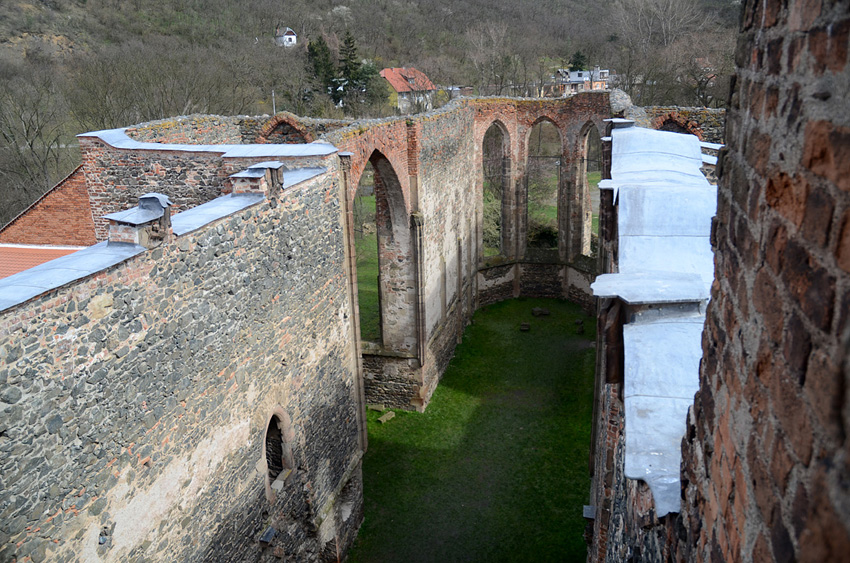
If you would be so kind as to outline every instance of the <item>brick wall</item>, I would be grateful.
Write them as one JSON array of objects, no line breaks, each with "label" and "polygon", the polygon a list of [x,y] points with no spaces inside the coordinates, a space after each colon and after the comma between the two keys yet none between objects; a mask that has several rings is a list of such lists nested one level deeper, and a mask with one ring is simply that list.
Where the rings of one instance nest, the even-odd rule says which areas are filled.
[{"label": "brick wall", "polygon": [[716,237],[716,281],[708,311],[700,385],[683,449],[683,469],[686,531],[678,546],[679,558],[696,561],[845,561],[850,550],[850,503],[847,431],[850,409],[846,393],[850,379],[850,138],[850,69],[847,64],[850,17],[847,1],[795,0],[780,3],[749,0],[744,4],[726,138],[728,149],[721,159]]},{"label": "brick wall", "polygon": [[[315,560],[319,554],[345,553],[362,519],[357,371],[341,213],[342,192],[336,157],[327,158],[328,173],[253,206],[65,288],[56,290],[0,314],[0,476],[0,561],[154,560],[173,561]],[[283,434],[291,450],[293,474],[272,503],[268,498],[263,438],[273,413],[286,422]],[[268,545],[258,540],[271,526],[277,531]]]},{"label": "brick wall", "polygon": [[0,233],[0,243],[89,246],[96,243],[94,225],[91,208],[82,167],[78,168],[49,191],[22,214],[4,227]]},{"label": "brick wall", "polygon": [[[322,137],[350,154],[349,197],[353,200],[361,173],[370,158],[376,171],[377,223],[381,268],[382,346],[364,349],[367,401],[403,408],[424,408],[453,352],[458,335],[478,304],[520,295],[570,298],[592,308],[589,286],[595,264],[579,251],[589,234],[589,212],[586,181],[578,172],[588,127],[603,129],[603,120],[611,115],[607,93],[591,93],[560,100],[489,98],[456,101],[439,110],[402,119],[363,120]],[[517,252],[516,242],[525,239],[523,190],[528,137],[533,126],[543,117],[552,121],[561,132],[568,173],[564,175],[560,196],[562,201],[560,249],[541,262],[528,262],[523,247]],[[506,253],[497,259],[498,268],[481,260],[482,143],[487,128],[498,119],[509,136],[510,178],[507,194]]]}]

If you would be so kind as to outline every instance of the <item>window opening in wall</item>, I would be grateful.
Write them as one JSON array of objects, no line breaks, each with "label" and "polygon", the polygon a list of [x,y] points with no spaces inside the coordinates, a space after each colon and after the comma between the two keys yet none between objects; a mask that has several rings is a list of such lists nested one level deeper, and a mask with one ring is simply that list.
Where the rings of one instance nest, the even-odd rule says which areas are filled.
[{"label": "window opening in wall", "polygon": [[548,251],[558,250],[558,200],[562,169],[562,148],[560,135],[554,124],[548,121],[541,121],[532,128],[528,143],[528,161],[526,174],[527,196],[527,225],[526,232],[527,254],[532,256],[540,254],[548,256]]},{"label": "window opening in wall", "polygon": [[590,256],[595,255],[598,247],[599,223],[599,206],[600,198],[598,185],[601,179],[601,139],[595,126],[590,126],[584,138],[580,180],[584,182],[581,193],[585,199],[584,212],[585,221],[584,232],[582,239],[582,254]]},{"label": "window opening in wall", "polygon": [[483,157],[483,256],[486,257],[504,254],[503,243],[503,197],[508,184],[507,179],[509,164],[507,154],[506,136],[498,124],[494,123],[488,129],[484,136],[482,153]]},{"label": "window opening in wall", "polygon": [[377,240],[375,179],[373,164],[367,162],[359,182],[353,205],[358,293],[360,318],[361,340],[380,343],[381,338],[378,245]]},{"label": "window opening in wall", "polygon": [[285,466],[283,436],[280,426],[280,421],[277,416],[272,416],[266,434],[266,460],[268,468],[269,480],[273,483],[283,471]]}]

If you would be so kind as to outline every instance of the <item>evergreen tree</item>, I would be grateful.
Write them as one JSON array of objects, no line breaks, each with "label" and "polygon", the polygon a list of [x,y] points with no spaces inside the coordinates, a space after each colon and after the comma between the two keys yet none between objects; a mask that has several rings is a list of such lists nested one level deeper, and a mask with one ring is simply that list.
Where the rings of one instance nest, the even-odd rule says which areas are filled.
[{"label": "evergreen tree", "polygon": [[332,59],[330,50],[324,38],[320,36],[317,40],[309,42],[307,52],[308,63],[314,77],[317,85],[325,94],[329,94],[334,85],[336,74],[336,70]]},{"label": "evergreen tree", "polygon": [[579,71],[587,69],[588,65],[587,56],[580,51],[574,52],[569,61],[569,71]]},{"label": "evergreen tree", "polygon": [[360,72],[361,64],[358,58],[355,40],[351,32],[347,30],[345,34],[344,40],[339,52],[339,73],[342,78],[349,83],[354,83],[358,81]]}]

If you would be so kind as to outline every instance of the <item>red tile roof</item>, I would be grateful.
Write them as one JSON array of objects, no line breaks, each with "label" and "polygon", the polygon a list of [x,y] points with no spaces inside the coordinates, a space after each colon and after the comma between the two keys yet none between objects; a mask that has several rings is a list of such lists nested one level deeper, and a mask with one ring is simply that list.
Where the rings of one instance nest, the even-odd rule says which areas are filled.
[{"label": "red tile roof", "polygon": [[82,247],[61,247],[10,245],[0,245],[0,279],[4,278],[33,267],[68,254],[75,252]]},{"label": "red tile roof", "polygon": [[427,91],[432,91],[437,89],[425,74],[414,68],[406,68],[386,68],[380,71],[380,75],[387,80],[396,92]]}]

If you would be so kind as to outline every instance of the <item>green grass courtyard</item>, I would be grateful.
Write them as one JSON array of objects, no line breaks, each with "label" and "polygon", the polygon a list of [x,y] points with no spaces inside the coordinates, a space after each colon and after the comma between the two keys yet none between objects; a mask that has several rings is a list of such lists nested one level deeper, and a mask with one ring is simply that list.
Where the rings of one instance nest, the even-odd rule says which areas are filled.
[{"label": "green grass courtyard", "polygon": [[[400,412],[385,425],[376,421],[381,412],[368,412],[369,448],[364,459],[365,520],[349,559],[354,563],[426,561],[449,562],[585,561],[583,505],[588,503],[589,486],[588,463],[593,391],[595,321],[574,304],[557,300],[517,299],[485,307],[477,312],[425,413]],[[534,306],[550,310],[550,316],[532,316]],[[521,321],[532,325],[529,332],[519,331]],[[583,321],[586,333],[577,335],[578,321]]]}]

